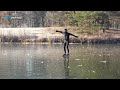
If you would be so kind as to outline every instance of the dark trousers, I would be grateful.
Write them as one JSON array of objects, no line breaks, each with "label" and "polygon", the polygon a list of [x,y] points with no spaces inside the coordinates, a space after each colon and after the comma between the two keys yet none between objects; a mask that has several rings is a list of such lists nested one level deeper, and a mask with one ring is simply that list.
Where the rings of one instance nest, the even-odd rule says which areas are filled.
[{"label": "dark trousers", "polygon": [[64,52],[66,55],[66,49],[67,47],[67,51],[69,55],[69,41],[66,41],[65,39],[64,44]]}]

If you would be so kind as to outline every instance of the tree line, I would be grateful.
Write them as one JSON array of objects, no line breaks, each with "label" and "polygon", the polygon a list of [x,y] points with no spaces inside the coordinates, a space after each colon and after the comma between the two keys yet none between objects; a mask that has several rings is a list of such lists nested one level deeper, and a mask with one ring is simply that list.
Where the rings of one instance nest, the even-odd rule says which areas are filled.
[{"label": "tree line", "polygon": [[[83,30],[87,29],[92,31],[96,31],[100,29],[104,29],[115,28],[119,29],[120,27],[119,25],[120,21],[120,11],[34,11],[34,15],[33,13],[31,17],[31,15],[27,15],[27,18],[32,17],[33,17],[32,19],[29,20],[34,20],[35,25],[32,26],[38,27],[42,26],[43,27],[52,27],[56,26],[61,27],[68,26],[79,27]],[[2,23],[1,16],[3,11],[0,11],[0,24]],[[25,11],[21,11],[22,13]],[[35,17],[37,18],[34,19],[34,16]],[[28,10],[27,14],[29,12]]]},{"label": "tree line", "polygon": [[92,31],[96,31],[100,29],[104,29],[102,30],[108,29],[112,27],[116,28],[116,27],[118,28],[119,27],[120,15],[120,11],[48,11],[46,12],[45,21],[45,26],[49,27],[56,26],[76,26],[84,29],[85,30],[86,28],[86,30],[88,29]]}]

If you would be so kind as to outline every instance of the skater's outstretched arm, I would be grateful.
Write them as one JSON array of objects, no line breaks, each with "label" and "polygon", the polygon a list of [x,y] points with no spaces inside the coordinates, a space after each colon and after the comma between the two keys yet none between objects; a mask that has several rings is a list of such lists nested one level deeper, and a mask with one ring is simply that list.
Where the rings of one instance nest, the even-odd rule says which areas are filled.
[{"label": "skater's outstretched arm", "polygon": [[69,33],[70,35],[78,38],[78,36],[76,36],[73,34]]},{"label": "skater's outstretched arm", "polygon": [[62,33],[63,35],[63,32],[61,31],[56,30],[56,32]]}]

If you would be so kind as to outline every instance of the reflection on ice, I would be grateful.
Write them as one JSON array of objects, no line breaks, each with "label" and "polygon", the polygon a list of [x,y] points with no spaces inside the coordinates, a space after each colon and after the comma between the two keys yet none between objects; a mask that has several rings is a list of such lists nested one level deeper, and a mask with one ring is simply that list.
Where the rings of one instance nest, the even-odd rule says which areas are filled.
[{"label": "reflection on ice", "polygon": [[70,55],[67,55],[63,57],[62,56],[64,52],[63,51],[63,45],[55,44],[57,45],[45,45],[44,47],[44,44],[40,45],[39,44],[37,45],[11,45],[7,44],[9,45],[1,45],[0,48],[0,78],[12,78],[19,79],[23,78],[28,79],[72,79],[94,79],[114,78],[120,78],[120,74],[119,76],[120,70],[120,59],[119,61],[120,55],[119,56],[120,50],[120,45],[98,45],[91,46],[75,44],[70,44]]},{"label": "reflection on ice", "polygon": [[107,62],[105,61],[99,61],[105,63]]},{"label": "reflection on ice", "polygon": [[76,67],[81,67],[83,65],[79,65]]},{"label": "reflection on ice", "polygon": [[93,73],[96,73],[94,72],[96,71],[92,70]]},{"label": "reflection on ice", "polygon": [[30,54],[27,54],[27,56],[30,56]]},{"label": "reflection on ice", "polygon": [[45,63],[43,61],[40,63]]},{"label": "reflection on ice", "polygon": [[79,59],[74,59],[77,60],[81,60]]}]

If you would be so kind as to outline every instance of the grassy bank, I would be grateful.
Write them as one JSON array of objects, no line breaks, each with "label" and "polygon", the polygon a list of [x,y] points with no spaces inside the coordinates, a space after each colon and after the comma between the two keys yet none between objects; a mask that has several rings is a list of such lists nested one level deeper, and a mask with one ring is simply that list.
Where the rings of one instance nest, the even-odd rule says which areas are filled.
[{"label": "grassy bank", "polygon": [[[102,30],[100,30],[97,32],[92,33],[85,31],[87,32],[82,32],[84,31],[79,29],[81,28],[74,27],[49,27],[47,28],[41,28],[44,30],[42,30],[38,28],[36,32],[32,32],[32,30],[30,31],[27,29],[27,31],[28,31],[32,33],[33,34],[30,34],[24,30],[25,31],[21,31],[25,33],[23,35],[23,33],[19,35],[16,35],[14,32],[14,35],[10,34],[10,31],[6,31],[9,33],[5,34],[4,35],[4,31],[0,32],[2,33],[0,37],[1,43],[6,43],[4,42],[11,43],[22,43],[20,44],[25,43],[63,43],[63,35],[54,31],[59,30],[63,31],[65,29],[63,28],[67,28],[69,32],[74,34],[78,36],[78,38],[72,37],[71,35],[70,39],[70,43],[78,43],[82,44],[86,43],[90,44],[91,42],[91,44],[100,43],[120,43],[120,33],[119,33],[115,31],[106,30],[105,34],[104,32],[103,34]],[[20,31],[19,32],[20,34]]]}]

